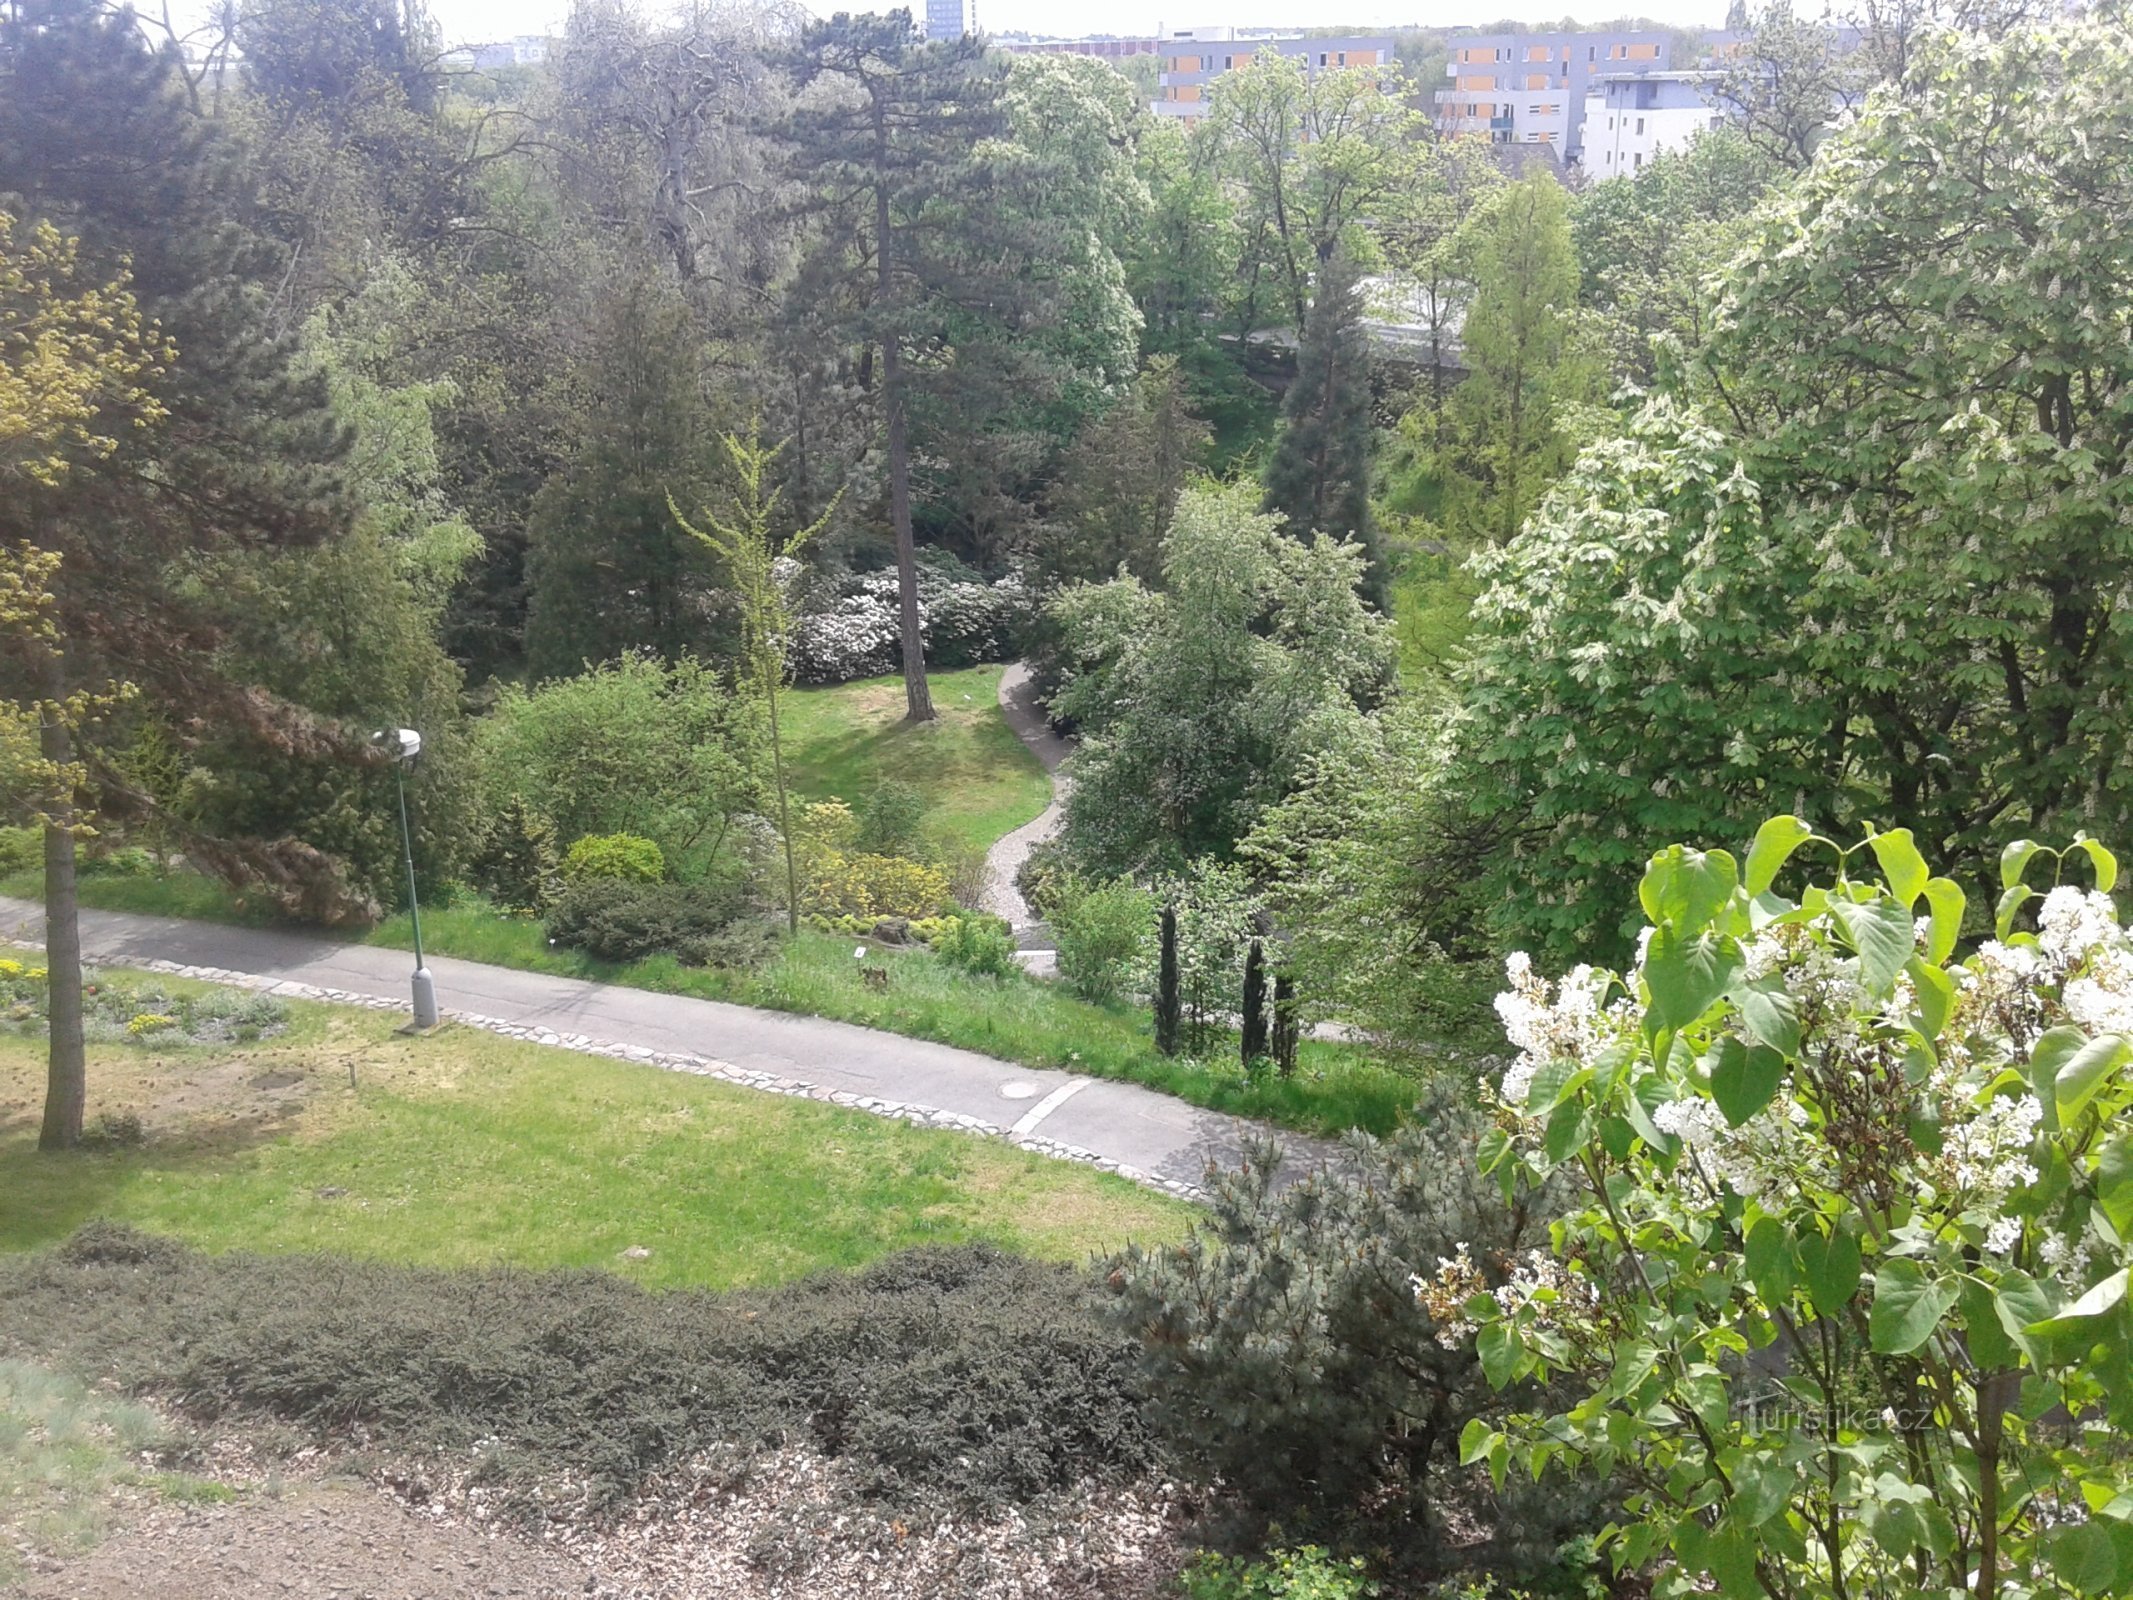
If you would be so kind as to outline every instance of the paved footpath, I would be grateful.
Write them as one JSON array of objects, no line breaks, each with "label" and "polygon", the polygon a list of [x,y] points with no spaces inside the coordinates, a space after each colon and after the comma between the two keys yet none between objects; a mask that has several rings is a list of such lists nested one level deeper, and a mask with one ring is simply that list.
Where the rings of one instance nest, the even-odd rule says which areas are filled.
[{"label": "paved footpath", "polygon": [[[1176,1193],[1194,1194],[1209,1161],[1233,1165],[1260,1124],[1194,1107],[1146,1088],[1005,1063],[976,1053],[848,1024],[432,956],[430,963],[446,1017],[545,1042],[724,1078],[771,1091],[831,1100],[912,1121],[1000,1134],[1045,1153],[1091,1162]],[[331,991],[329,998],[407,1008],[412,958],[407,952],[283,930],[255,929],[134,914],[85,910],[81,919],[85,958],[107,964],[210,969],[292,992]],[[43,912],[36,904],[0,898],[0,939],[42,944]],[[1333,1157],[1336,1146],[1278,1131],[1292,1174],[1315,1169]]]},{"label": "paved footpath", "polygon": [[987,854],[989,884],[981,900],[984,909],[1004,918],[1019,934],[1035,921],[1016,883],[1017,874],[1034,846],[1058,833],[1062,820],[1062,805],[1069,782],[1061,769],[1073,746],[1054,731],[1040,702],[1027,663],[1017,661],[1006,668],[999,684],[998,699],[1005,721],[1041,762],[1052,782],[1053,800],[1039,816],[996,841]]}]

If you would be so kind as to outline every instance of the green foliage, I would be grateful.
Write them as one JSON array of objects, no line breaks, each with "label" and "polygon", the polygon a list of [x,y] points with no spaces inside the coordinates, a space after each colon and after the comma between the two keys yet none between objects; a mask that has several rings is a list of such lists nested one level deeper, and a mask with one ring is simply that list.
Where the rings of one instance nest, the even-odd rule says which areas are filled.
[{"label": "green foliage", "polygon": [[[1575,1396],[1465,1429],[1461,1459],[1508,1470],[1635,1471],[1625,1515],[1604,1540],[1617,1565],[1669,1564],[1660,1594],[1759,1589],[1780,1596],[2121,1595],[2133,1573],[2126,1453],[2133,1315],[2125,1300],[2133,1173],[2124,1121],[2133,1107],[2133,948],[2110,897],[2117,861],[2085,838],[2062,852],[2019,840],[2004,854],[1995,938],[1958,963],[1963,893],[1932,871],[1909,830],[1879,830],[1847,847],[1788,815],[1765,822],[1744,857],[1674,845],[1653,855],[1638,891],[1651,933],[1623,975],[1579,967],[1551,987],[1515,956],[1500,1007],[1518,1057],[1505,1074],[1490,1164],[1505,1181],[1573,1181],[1579,1202],[1556,1226],[1551,1251],[1484,1282],[1471,1263],[1447,1262],[1419,1292],[1475,1332],[1492,1383],[1564,1376]],[[2055,880],[2040,900],[2028,878]]]},{"label": "green foliage", "polygon": [[802,901],[813,910],[833,916],[924,918],[941,914],[951,901],[949,876],[939,868],[901,857],[831,850],[813,852],[803,866]]},{"label": "green foliage", "polygon": [[182,1395],[196,1416],[273,1416],[323,1441],[341,1442],[355,1419],[374,1446],[474,1459],[519,1520],[553,1517],[565,1478],[593,1513],[621,1508],[647,1478],[706,1455],[740,1464],[795,1442],[839,1461],[862,1499],[912,1511],[980,1515],[1084,1483],[1130,1482],[1157,1465],[1157,1447],[1141,1421],[1130,1343],[1104,1326],[1087,1274],[978,1247],[908,1251],[855,1274],[822,1274],[777,1291],[649,1293],[607,1273],[443,1272],[317,1256],[203,1255],[125,1228],[96,1225],[55,1251],[0,1262],[0,1320],[10,1347],[70,1357],[136,1390]]},{"label": "green foliage", "polygon": [[1368,336],[1364,327],[1358,267],[1345,257],[1323,265],[1299,345],[1296,377],[1284,396],[1282,428],[1265,471],[1265,509],[1282,515],[1292,536],[1324,535],[1353,542],[1366,554],[1361,590],[1382,609],[1387,601],[1387,575],[1372,520],[1370,500],[1374,427]]},{"label": "green foliage", "polygon": [[692,965],[724,965],[745,949],[713,944],[750,909],[744,896],[732,887],[702,883],[685,885],[600,877],[571,881],[544,923],[552,941],[606,962],[624,964],[666,954]]},{"label": "green foliage", "polygon": [[[175,988],[162,983],[112,980],[91,972],[83,985],[84,1034],[92,1043],[121,1043],[160,1049],[245,1043],[274,1037],[288,1030],[288,1004],[272,996],[224,988]],[[42,1034],[46,1029],[50,994],[46,969],[0,957],[0,1030]]]},{"label": "green foliage", "polygon": [[1509,1205],[1476,1159],[1492,1125],[1485,1112],[1438,1091],[1421,1106],[1416,1123],[1382,1143],[1363,1141],[1338,1166],[1283,1183],[1276,1150],[1258,1148],[1242,1168],[1219,1175],[1211,1193],[1212,1218],[1181,1247],[1127,1250],[1110,1264],[1120,1323],[1140,1334],[1156,1423],[1189,1480],[1207,1486],[1253,1537],[1277,1525],[1284,1536],[1324,1537],[1338,1548],[1382,1549],[1408,1570],[1440,1571],[1455,1558],[1456,1528],[1494,1529],[1486,1547],[1456,1550],[1461,1563],[1538,1570],[1592,1509],[1592,1498],[1561,1484],[1501,1501],[1485,1476],[1458,1463],[1457,1437],[1471,1419],[1504,1416],[1511,1403],[1491,1390],[1471,1338],[1439,1339],[1444,1325],[1412,1292],[1410,1279],[1465,1251],[1502,1259],[1545,1243],[1554,1187],[1520,1190]]},{"label": "green foliage", "polygon": [[1056,885],[1043,915],[1057,946],[1059,974],[1078,996],[1104,1004],[1126,998],[1147,965],[1147,953],[1156,930],[1157,910],[1154,896],[1127,880],[1091,884],[1069,875]]},{"label": "green foliage", "polygon": [[732,693],[713,671],[691,657],[666,665],[641,654],[630,657],[528,690],[508,685],[477,730],[474,754],[489,815],[501,815],[515,799],[552,822],[560,838],[627,831],[655,839],[679,870],[721,847],[738,817],[756,812],[768,799],[762,713],[752,699]]},{"label": "green foliage", "polygon": [[1578,318],[1578,275],[1565,192],[1556,178],[1540,174],[1489,194],[1463,225],[1458,247],[1470,263],[1465,271],[1477,288],[1460,329],[1461,358],[1468,374],[1451,396],[1447,416],[1448,438],[1437,459],[1445,495],[1442,520],[1461,539],[1507,541],[1517,532],[1552,480],[1570,465],[1578,433],[1577,408],[1599,399],[1600,373]]},{"label": "green foliage", "polygon": [[1067,590],[1053,606],[1064,636],[1065,683],[1052,702],[1054,713],[1079,723],[1085,736],[1066,806],[1066,839],[1078,867],[1100,877],[1176,866],[1202,854],[1227,855],[1259,809],[1286,792],[1310,752],[1325,745],[1385,683],[1390,653],[1386,627],[1356,596],[1363,560],[1358,550],[1322,536],[1307,544],[1282,537],[1245,488],[1188,490],[1164,541],[1165,591],[1152,595],[1131,579]]},{"label": "green foliage", "polygon": [[512,913],[539,914],[550,904],[561,886],[561,869],[553,825],[527,805],[522,797],[514,794],[491,822],[470,866],[473,881],[499,908]]},{"label": "green foliage", "polygon": [[0,827],[0,875],[11,876],[42,864],[43,844],[41,829],[25,827]]},{"label": "green foliage", "polygon": [[572,886],[594,881],[613,881],[639,883],[661,883],[667,876],[667,861],[656,842],[636,835],[620,833],[607,835],[588,835],[575,840],[564,855],[561,869],[565,883]]},{"label": "green foliage", "polygon": [[1196,1558],[1180,1577],[1186,1600],[1363,1600],[1382,1591],[1368,1579],[1364,1562],[1358,1556],[1339,1561],[1322,1546],[1306,1545],[1290,1550],[1278,1550],[1254,1562],[1207,1552]]},{"label": "green foliage", "polygon": [[873,786],[862,798],[855,812],[857,828],[853,843],[860,851],[881,855],[900,855],[923,860],[930,854],[926,837],[927,805],[925,796],[915,785],[897,780],[886,780]]},{"label": "green foliage", "polygon": [[1037,551],[1037,575],[1050,582],[1103,581],[1125,572],[1149,584],[1160,579],[1160,541],[1190,475],[1205,462],[1211,431],[1189,410],[1184,380],[1175,357],[1158,355],[1150,360],[1130,389],[1088,426],[1062,460],[1047,533]]},{"label": "green foliage", "polygon": [[949,919],[947,927],[930,941],[936,954],[951,965],[972,975],[1002,979],[1017,975],[1020,969],[1014,959],[1015,944],[1011,933],[998,918],[969,916]]},{"label": "green foliage", "polygon": [[1351,737],[1309,760],[1293,793],[1262,813],[1238,851],[1287,942],[1282,957],[1312,1015],[1330,1015],[1364,1031],[1380,1051],[1417,1063],[1441,1056],[1445,1046],[1493,1049],[1497,1033],[1487,1005],[1494,974],[1484,967],[1487,905],[1475,886],[1469,801],[1452,764],[1452,732],[1442,711],[1421,700],[1401,700],[1360,721]]}]

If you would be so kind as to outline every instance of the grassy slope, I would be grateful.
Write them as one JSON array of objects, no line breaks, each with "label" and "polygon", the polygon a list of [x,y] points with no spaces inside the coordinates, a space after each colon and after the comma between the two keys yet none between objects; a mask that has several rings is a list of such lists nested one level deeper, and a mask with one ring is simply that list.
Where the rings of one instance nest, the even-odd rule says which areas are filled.
[{"label": "grassy slope", "polygon": [[1050,802],[1049,784],[1041,765],[1007,726],[996,705],[1002,666],[987,666],[928,675],[938,719],[915,727],[904,722],[904,690],[899,676],[794,691],[782,702],[781,717],[794,793],[805,800],[842,799],[856,806],[873,787],[887,780],[910,784],[927,798],[929,818],[952,840],[981,849],[1037,815]]},{"label": "grassy slope", "polygon": [[[1112,1177],[986,1141],[455,1028],[424,1042],[397,1038],[389,1014],[300,1005],[290,1034],[244,1048],[93,1047],[89,1114],[134,1109],[151,1128],[146,1146],[56,1159],[35,1152],[35,1116],[42,1086],[42,1039],[0,1032],[0,1248],[17,1251],[58,1241],[93,1216],[125,1221],[210,1249],[325,1250],[415,1264],[604,1267],[653,1286],[771,1284],[822,1268],[855,1266],[908,1245],[986,1240],[1033,1255],[1075,1260],[1125,1240],[1179,1237],[1190,1209]],[[285,1082],[277,1101],[257,1087],[267,1073]]]}]

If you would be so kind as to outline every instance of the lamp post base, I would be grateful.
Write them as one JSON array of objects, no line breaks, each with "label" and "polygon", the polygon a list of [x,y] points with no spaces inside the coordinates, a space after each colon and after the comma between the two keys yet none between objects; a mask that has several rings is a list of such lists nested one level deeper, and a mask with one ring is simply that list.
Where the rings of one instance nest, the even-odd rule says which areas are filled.
[{"label": "lamp post base", "polygon": [[425,1033],[439,1026],[440,1016],[432,973],[425,967],[418,967],[413,974],[412,991],[412,1021],[408,1032]]}]

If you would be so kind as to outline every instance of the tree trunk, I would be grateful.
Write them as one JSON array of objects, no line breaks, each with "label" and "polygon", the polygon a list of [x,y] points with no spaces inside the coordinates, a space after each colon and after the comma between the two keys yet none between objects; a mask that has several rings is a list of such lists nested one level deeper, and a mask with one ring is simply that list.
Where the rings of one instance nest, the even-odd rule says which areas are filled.
[{"label": "tree trunk", "polygon": [[881,339],[891,510],[898,566],[902,671],[907,695],[907,719],[912,722],[930,721],[935,717],[925,673],[909,483],[909,450],[899,331],[893,324],[894,285],[891,257],[889,197],[885,183],[875,188],[878,311],[890,324]]},{"label": "tree trunk", "polygon": [[[78,1145],[82,1137],[86,1092],[85,1050],[76,855],[74,794],[68,790],[52,795],[52,821],[45,830],[46,955],[49,1033],[47,1095],[39,1141],[40,1150],[66,1150]],[[44,758],[63,767],[73,759],[72,739],[60,712],[65,700],[63,666],[55,655],[49,672],[48,703],[43,707],[41,745]]]}]

